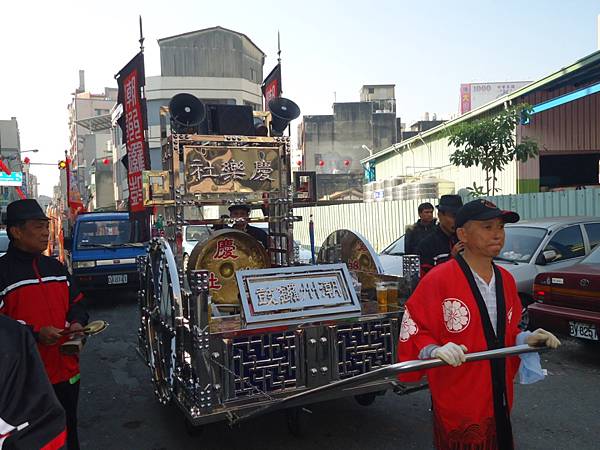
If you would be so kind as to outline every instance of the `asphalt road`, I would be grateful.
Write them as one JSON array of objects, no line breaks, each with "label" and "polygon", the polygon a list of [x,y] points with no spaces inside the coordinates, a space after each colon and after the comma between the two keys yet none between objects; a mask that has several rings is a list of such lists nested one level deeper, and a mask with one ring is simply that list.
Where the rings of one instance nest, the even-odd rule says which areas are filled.
[{"label": "asphalt road", "polygon": [[[135,299],[118,294],[107,294],[95,299],[90,308],[91,318],[108,320],[111,326],[100,335],[90,338],[82,355],[82,381],[79,412],[81,445],[83,449],[161,450],[166,449],[267,449],[284,448],[288,450],[321,448],[334,449],[431,449],[432,431],[428,390],[400,397],[389,393],[368,407],[360,406],[351,398],[311,405],[312,414],[306,416],[305,435],[299,438],[289,434],[282,413],[266,415],[232,428],[222,423],[207,426],[199,436],[191,436],[187,433],[182,414],[173,406],[163,407],[155,400],[148,370],[136,353],[137,307]],[[529,450],[561,449],[565,450],[600,449],[600,347],[565,338],[561,349],[543,355],[543,365],[548,371],[548,376],[543,382],[525,386],[517,385],[512,420],[517,448]]]}]

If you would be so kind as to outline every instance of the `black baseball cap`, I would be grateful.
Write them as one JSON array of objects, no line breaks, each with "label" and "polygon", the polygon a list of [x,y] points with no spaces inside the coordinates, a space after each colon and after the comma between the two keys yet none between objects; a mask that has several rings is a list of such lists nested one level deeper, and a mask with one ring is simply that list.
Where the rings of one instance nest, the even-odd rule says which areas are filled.
[{"label": "black baseball cap", "polygon": [[442,195],[437,206],[438,211],[444,212],[456,213],[463,205],[462,198],[458,195]]},{"label": "black baseball cap", "polygon": [[241,209],[246,211],[249,213],[251,210],[251,206],[247,204],[234,204],[230,206],[229,205],[228,209],[231,213],[234,210]]},{"label": "black baseball cap", "polygon": [[484,199],[478,199],[467,203],[456,212],[455,223],[456,228],[460,228],[470,220],[482,221],[500,217],[503,219],[504,223],[514,223],[519,221],[520,217],[516,212],[501,210],[493,203]]},{"label": "black baseball cap", "polygon": [[7,225],[10,226],[21,221],[30,220],[50,220],[48,218],[39,204],[35,199],[22,199],[10,203],[7,207],[7,218],[6,216]]}]

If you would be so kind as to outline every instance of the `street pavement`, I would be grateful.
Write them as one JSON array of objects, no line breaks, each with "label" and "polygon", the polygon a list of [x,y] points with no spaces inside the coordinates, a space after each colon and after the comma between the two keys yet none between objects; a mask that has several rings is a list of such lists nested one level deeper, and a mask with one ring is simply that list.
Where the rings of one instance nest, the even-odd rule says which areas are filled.
[{"label": "street pavement", "polygon": [[[96,295],[90,308],[90,318],[107,320],[111,325],[105,332],[89,339],[81,357],[82,375],[79,412],[81,449],[162,450],[169,449],[231,449],[256,450],[284,448],[288,450],[323,448],[330,450],[343,449],[431,449],[432,431],[429,392],[423,391],[404,396],[388,393],[369,407],[360,406],[351,398],[311,405],[312,414],[306,415],[305,432],[302,437],[294,437],[288,432],[282,412],[266,415],[232,428],[224,423],[210,424],[198,435],[192,436],[187,432],[181,412],[174,406],[162,406],[155,399],[149,371],[136,352],[138,320],[137,305],[134,297],[116,293]],[[600,449],[600,347],[565,338],[560,349],[542,355],[543,367],[548,370],[548,378],[534,385],[517,385],[512,420],[517,448],[525,450],[579,450]]]}]

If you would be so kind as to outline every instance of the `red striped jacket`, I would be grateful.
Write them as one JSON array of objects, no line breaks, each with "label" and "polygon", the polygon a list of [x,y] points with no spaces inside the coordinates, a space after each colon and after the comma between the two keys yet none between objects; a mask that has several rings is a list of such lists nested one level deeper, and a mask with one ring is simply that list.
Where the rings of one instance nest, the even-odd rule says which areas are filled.
[{"label": "red striped jacket", "polygon": [[[74,284],[65,266],[55,259],[41,255],[27,253],[16,248],[11,244],[6,254],[0,258],[0,312],[29,326],[36,337],[40,329],[45,326],[53,326],[60,329],[68,327],[70,323],[76,322],[86,325],[88,321],[88,315],[81,301],[83,297]],[[67,340],[66,336],[55,345],[45,345],[38,343],[39,352],[51,383],[54,384],[67,381],[79,374],[79,356],[64,355],[60,351],[60,344]]]}]

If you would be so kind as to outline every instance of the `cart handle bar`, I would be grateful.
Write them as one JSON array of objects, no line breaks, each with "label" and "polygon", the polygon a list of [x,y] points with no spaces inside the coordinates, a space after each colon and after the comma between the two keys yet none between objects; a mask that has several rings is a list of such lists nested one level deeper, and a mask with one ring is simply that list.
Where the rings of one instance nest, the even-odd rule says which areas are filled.
[{"label": "cart handle bar", "polygon": [[[424,360],[413,360],[397,363],[367,372],[350,378],[314,388],[310,390],[292,395],[253,411],[246,415],[242,416],[238,416],[233,419],[233,423],[238,423],[253,417],[267,413],[274,410],[281,409],[294,402],[302,400],[302,404],[310,403],[309,399],[323,393],[338,389],[348,389],[366,382],[381,379],[385,379],[403,373],[425,370],[443,366],[449,364],[438,358]],[[535,347],[525,344],[521,345],[465,354],[467,363],[484,360],[502,358],[521,354],[538,352],[548,350],[546,346]]]}]

